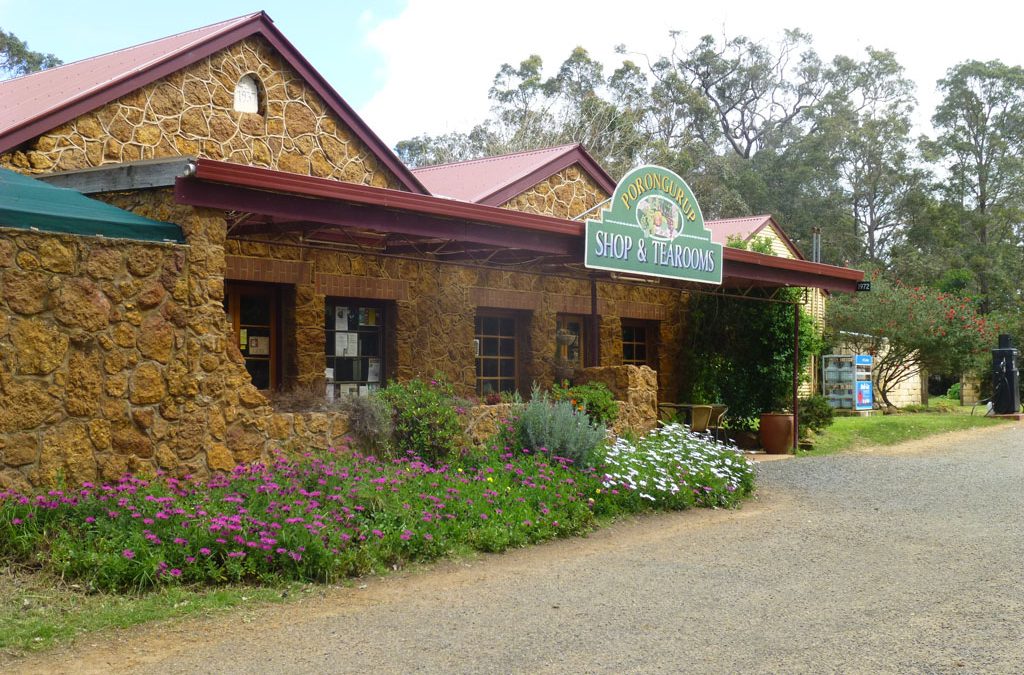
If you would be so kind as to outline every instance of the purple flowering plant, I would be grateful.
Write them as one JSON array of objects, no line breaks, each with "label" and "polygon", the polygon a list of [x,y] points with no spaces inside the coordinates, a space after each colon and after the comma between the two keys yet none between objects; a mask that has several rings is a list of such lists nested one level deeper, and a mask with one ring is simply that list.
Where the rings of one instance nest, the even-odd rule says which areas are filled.
[{"label": "purple flowering plant", "polygon": [[[42,566],[95,590],[133,592],[170,584],[214,584],[243,581],[273,584],[283,580],[328,582],[416,561],[427,561],[468,549],[493,552],[590,531],[599,519],[652,508],[685,508],[695,503],[720,506],[734,504],[752,489],[752,479],[736,480],[694,473],[700,480],[684,490],[689,498],[650,499],[637,497],[642,487],[626,473],[617,475],[624,454],[608,454],[619,465],[600,461],[595,469],[581,469],[564,458],[500,446],[456,458],[452,463],[433,466],[415,457],[379,458],[342,448],[297,456],[278,454],[270,462],[239,465],[231,473],[202,480],[160,474],[152,479],[128,475],[119,480],[30,495],[11,490],[0,492],[0,560]],[[675,478],[685,483],[687,469],[676,467]]]}]

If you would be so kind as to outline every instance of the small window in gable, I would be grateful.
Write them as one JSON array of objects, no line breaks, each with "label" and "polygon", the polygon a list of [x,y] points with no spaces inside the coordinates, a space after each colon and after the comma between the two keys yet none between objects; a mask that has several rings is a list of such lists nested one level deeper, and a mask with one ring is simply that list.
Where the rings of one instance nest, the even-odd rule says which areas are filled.
[{"label": "small window in gable", "polygon": [[252,75],[244,75],[239,80],[236,86],[234,94],[234,110],[243,113],[260,113],[260,87],[256,78]]}]

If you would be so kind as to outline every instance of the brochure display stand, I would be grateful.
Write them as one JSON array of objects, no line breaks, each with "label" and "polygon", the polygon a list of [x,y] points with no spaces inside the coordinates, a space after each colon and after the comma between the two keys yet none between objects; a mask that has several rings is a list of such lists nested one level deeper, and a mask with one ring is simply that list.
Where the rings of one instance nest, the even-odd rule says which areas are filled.
[{"label": "brochure display stand", "polygon": [[873,396],[872,373],[873,357],[869,355],[826,355],[822,357],[823,387],[823,394],[833,408],[861,411],[873,409]]}]

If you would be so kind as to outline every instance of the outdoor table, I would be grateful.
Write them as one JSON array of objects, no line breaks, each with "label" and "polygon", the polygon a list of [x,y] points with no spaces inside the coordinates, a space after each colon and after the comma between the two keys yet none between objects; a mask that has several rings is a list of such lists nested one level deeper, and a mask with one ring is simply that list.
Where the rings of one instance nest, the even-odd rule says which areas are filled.
[{"label": "outdoor table", "polygon": [[[686,422],[692,429],[693,425],[695,409],[702,408],[707,408],[710,416],[711,405],[707,404],[677,403],[660,403],[658,406],[659,414],[676,414],[681,411],[685,411]],[[706,431],[706,423],[705,428],[696,430],[702,432]]]}]

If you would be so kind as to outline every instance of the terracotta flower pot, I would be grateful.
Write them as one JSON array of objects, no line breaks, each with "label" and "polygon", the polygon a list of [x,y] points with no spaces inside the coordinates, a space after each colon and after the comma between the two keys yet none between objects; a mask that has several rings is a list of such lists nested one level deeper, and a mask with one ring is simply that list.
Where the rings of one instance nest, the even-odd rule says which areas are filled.
[{"label": "terracotta flower pot", "polygon": [[759,434],[761,445],[768,454],[786,454],[791,451],[793,440],[793,430],[794,418],[792,414],[778,413],[762,413],[760,417]]}]

